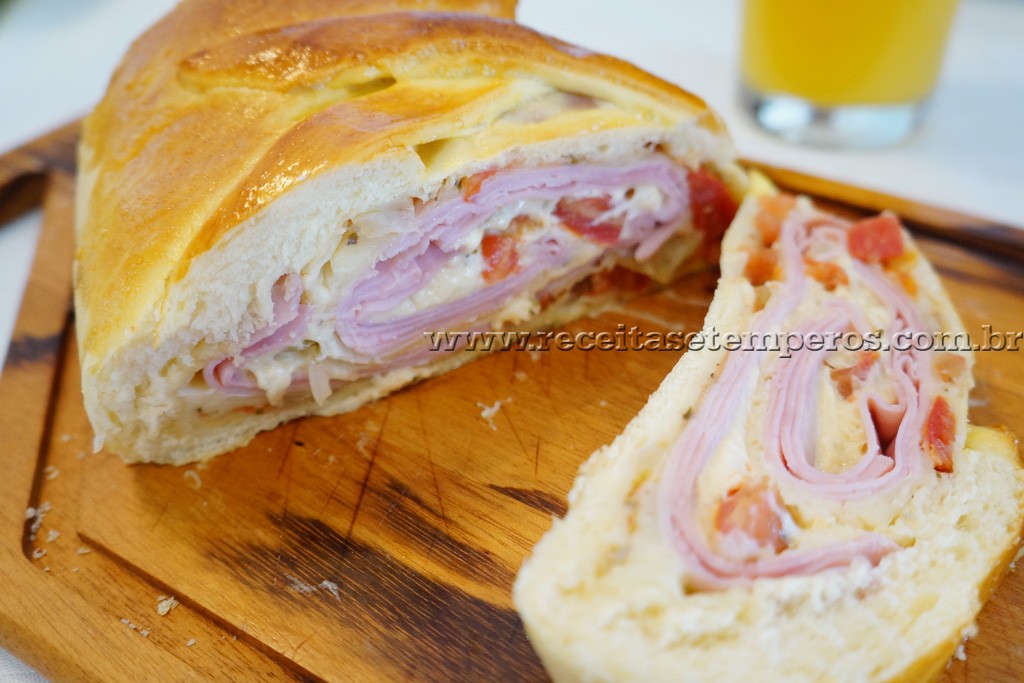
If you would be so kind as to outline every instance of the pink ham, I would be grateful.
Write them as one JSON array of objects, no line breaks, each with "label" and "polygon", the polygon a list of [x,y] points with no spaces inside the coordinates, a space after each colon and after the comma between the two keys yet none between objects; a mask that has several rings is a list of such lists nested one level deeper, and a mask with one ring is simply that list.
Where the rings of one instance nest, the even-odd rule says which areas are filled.
[{"label": "pink ham", "polygon": [[[446,264],[463,253],[462,240],[502,207],[526,200],[555,200],[651,184],[661,190],[662,204],[657,210],[638,213],[625,222],[612,250],[630,253],[640,262],[651,257],[682,225],[690,207],[685,171],[667,159],[659,158],[625,167],[577,164],[536,168],[509,168],[487,175],[468,199],[454,189],[417,208],[413,230],[395,232],[373,267],[355,281],[335,311],[335,328],[340,339],[354,355],[349,359],[317,362],[293,375],[289,391],[310,389],[319,402],[330,394],[329,382],[335,379],[354,380],[394,368],[424,364],[434,357],[425,346],[423,332],[453,328],[484,329],[481,320],[525,291],[540,292],[549,279],[547,273],[568,263],[580,245],[579,240],[563,230],[554,229],[520,248],[518,272],[460,298],[404,316],[393,316],[394,309],[424,288]],[[203,373],[208,386],[229,396],[257,396],[262,392],[245,364],[259,355],[276,352],[302,340],[311,315],[310,307],[298,303],[302,285],[298,275],[287,275],[274,287],[274,317],[269,325],[251,338],[248,345],[239,355],[209,364]],[[580,277],[586,276],[588,268],[573,270]]]},{"label": "pink ham", "polygon": [[270,324],[253,335],[244,350],[236,356],[209,364],[204,370],[204,378],[209,386],[231,396],[250,396],[260,392],[252,375],[244,370],[245,362],[264,354],[274,353],[301,341],[304,337],[312,312],[312,306],[299,303],[303,290],[301,276],[293,273],[281,277],[272,288],[273,317]]},{"label": "pink ham", "polygon": [[[804,349],[766,362],[762,353],[730,353],[718,380],[708,389],[699,408],[671,448],[658,497],[662,530],[685,562],[694,587],[716,590],[760,578],[808,574],[849,565],[859,559],[875,564],[898,546],[882,534],[870,532],[847,542],[812,548],[786,548],[774,554],[754,558],[730,557],[717,550],[699,524],[696,509],[698,479],[752,394],[761,375],[770,376],[769,396],[762,436],[765,462],[770,475],[785,488],[795,488],[811,496],[841,501],[878,494],[923,471],[930,463],[920,446],[925,407],[935,392],[925,356],[919,351],[890,351],[884,360],[884,370],[898,400],[893,405],[867,390],[857,398],[868,449],[860,461],[839,474],[817,470],[807,448],[814,433],[818,385],[829,352]],[[802,302],[808,285],[803,266],[804,258],[812,249],[817,257],[833,256],[846,249],[848,224],[791,214],[782,224],[779,247],[784,280],[764,309],[755,316],[751,332],[762,335],[776,329]],[[923,331],[923,325],[910,300],[881,273],[879,267],[855,262],[857,275],[879,300],[890,304],[888,336],[902,330]],[[864,317],[851,302],[830,295],[821,315],[794,330],[799,334],[842,334],[853,329],[863,335],[870,331]]]},{"label": "pink ham", "polygon": [[[885,357],[886,370],[898,400],[892,404],[866,390],[858,397],[862,426],[867,437],[868,449],[859,463],[840,473],[827,473],[815,469],[799,436],[805,433],[814,414],[818,375],[824,368],[822,352],[800,354],[788,359],[780,359],[776,365],[770,391],[781,399],[772,403],[766,428],[766,460],[777,479],[799,485],[814,495],[840,500],[874,495],[922,471],[928,464],[919,446],[919,438],[925,418],[920,396],[931,394],[930,373],[916,371],[930,362],[921,351],[914,350],[904,351],[893,349]],[[865,265],[855,265],[863,281],[879,300],[890,302],[892,323],[885,333],[890,338],[900,330],[925,331],[912,305],[903,292]],[[845,331],[845,321],[835,321],[831,329]],[[795,393],[803,397],[801,406],[789,398]],[[869,332],[865,325],[856,330],[863,335]],[[796,375],[802,369],[803,377]]]},{"label": "pink ham", "polygon": [[637,259],[649,258],[677,228],[688,206],[685,172],[669,161],[660,159],[625,167],[578,165],[507,169],[486,177],[468,202],[461,193],[451,192],[437,201],[421,206],[416,217],[417,230],[397,236],[374,268],[358,281],[339,307],[336,319],[338,335],[351,350],[374,359],[421,340],[424,331],[443,329],[452,324],[481,319],[532,285],[539,285],[545,271],[563,265],[572,255],[565,242],[553,233],[545,242],[549,248],[536,250],[532,266],[527,253],[522,273],[463,299],[402,318],[388,318],[387,313],[421,289],[458,252],[461,239],[502,207],[526,200],[558,200],[564,197],[606,192],[648,184],[660,188],[664,202],[657,211],[639,214],[626,221],[614,249],[634,248]]}]

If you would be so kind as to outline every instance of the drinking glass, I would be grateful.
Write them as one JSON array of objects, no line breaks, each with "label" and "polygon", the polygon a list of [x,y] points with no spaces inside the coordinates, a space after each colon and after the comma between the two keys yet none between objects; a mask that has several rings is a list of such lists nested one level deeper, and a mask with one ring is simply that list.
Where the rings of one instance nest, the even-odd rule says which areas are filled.
[{"label": "drinking glass", "polygon": [[956,11],[956,0],[745,0],[742,30],[741,74],[743,103],[761,127],[786,140],[823,147],[870,148],[894,144],[906,138],[919,123],[938,78],[949,31]]}]

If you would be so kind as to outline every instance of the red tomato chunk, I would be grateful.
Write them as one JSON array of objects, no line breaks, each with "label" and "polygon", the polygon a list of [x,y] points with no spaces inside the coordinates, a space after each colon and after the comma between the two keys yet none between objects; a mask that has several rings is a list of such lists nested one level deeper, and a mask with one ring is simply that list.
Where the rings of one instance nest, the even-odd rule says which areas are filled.
[{"label": "red tomato chunk", "polygon": [[485,234],[481,242],[481,252],[484,260],[483,279],[490,284],[502,280],[515,271],[518,264],[518,256],[515,240],[511,237],[503,235]]},{"label": "red tomato chunk", "polygon": [[866,219],[859,221],[852,226],[848,234],[848,245],[850,252],[853,257],[866,262],[879,262],[899,257],[903,254],[904,248],[899,221],[892,214],[883,214],[876,217]]},{"label": "red tomato chunk", "polygon": [[564,198],[559,201],[553,214],[572,232],[588,240],[601,244],[612,245],[618,241],[623,225],[623,219],[619,217],[600,221],[601,216],[611,209],[611,195],[601,195],[596,197]]}]

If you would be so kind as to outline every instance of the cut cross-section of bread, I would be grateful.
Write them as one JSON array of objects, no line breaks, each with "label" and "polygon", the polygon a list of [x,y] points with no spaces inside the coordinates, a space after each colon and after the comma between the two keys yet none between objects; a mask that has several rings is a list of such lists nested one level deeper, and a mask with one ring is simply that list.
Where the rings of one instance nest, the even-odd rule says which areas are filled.
[{"label": "cut cross-section of bread", "polygon": [[474,354],[433,352],[426,336],[433,332],[534,329],[556,325],[599,304],[595,283],[662,281],[714,254],[746,184],[720,120],[700,99],[621,61],[563,43],[509,21],[514,3],[483,0],[308,0],[284,3],[186,0],[134,44],[115,74],[105,97],[85,122],[80,152],[76,309],[85,403],[99,443],[133,461],[181,463],[216,455],[294,416],[345,412],[413,381],[467,362]]},{"label": "cut cross-section of bread", "polygon": [[973,379],[961,323],[933,270],[891,214],[853,222],[819,211],[809,201],[766,191],[746,200],[723,243],[721,279],[703,329],[704,346],[685,355],[621,436],[587,460],[570,495],[570,510],[537,545],[515,582],[515,600],[532,642],[556,681],[921,681],[937,675],[963,639],[972,633],[974,619],[1020,542],[1024,513],[1024,473],[1012,435],[967,425],[967,398]]}]

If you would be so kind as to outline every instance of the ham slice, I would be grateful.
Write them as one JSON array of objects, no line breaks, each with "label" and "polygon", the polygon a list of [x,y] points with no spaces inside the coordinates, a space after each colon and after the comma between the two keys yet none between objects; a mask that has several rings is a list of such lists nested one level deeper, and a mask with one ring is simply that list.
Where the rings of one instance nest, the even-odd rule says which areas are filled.
[{"label": "ham slice", "polygon": [[[479,175],[472,193],[445,190],[436,199],[418,205],[412,218],[401,208],[404,225],[373,225],[374,231],[384,237],[374,265],[351,278],[331,313],[334,329],[345,351],[342,358],[314,360],[293,372],[290,391],[311,389],[318,402],[330,395],[330,380],[359,379],[380,371],[429,362],[432,358],[426,347],[425,332],[450,329],[490,329],[492,316],[519,295],[549,292],[553,282],[565,287],[565,277],[580,279],[592,271],[600,259],[590,256],[585,266],[568,268],[583,250],[610,252],[642,262],[652,257],[672,235],[690,226],[687,172],[667,158],[658,157],[625,166],[571,164],[534,168],[510,168]],[[470,237],[505,207],[552,204],[566,197],[614,196],[621,197],[601,216],[622,224],[613,244],[597,244],[552,218],[518,248],[516,270],[494,281],[481,275],[477,289],[410,313],[396,314],[395,310],[429,285],[448,264],[479,247]],[[248,367],[258,357],[279,352],[301,342],[311,319],[311,307],[299,303],[303,288],[298,274],[288,274],[273,289],[274,314],[269,326],[255,334],[240,355],[210,363],[202,374],[208,386],[225,396],[258,396],[262,391]],[[642,187],[655,188],[659,198],[655,206],[633,206],[626,197],[628,190]]]},{"label": "ham slice", "polygon": [[[939,675],[1019,545],[1024,517],[1024,470],[1011,435],[966,424],[972,358],[962,345],[970,341],[934,270],[903,230],[886,221],[865,221],[851,239],[852,224],[817,211],[808,199],[771,194],[773,188],[757,178],[722,243],[721,276],[700,335],[621,434],[586,459],[568,495],[568,506],[523,562],[512,593],[527,634],[555,681],[657,681],[924,680]],[[842,276],[820,278],[810,261]],[[772,268],[747,267],[755,257]]]},{"label": "ham slice", "polygon": [[[798,349],[790,353],[734,352],[727,356],[718,380],[713,383],[671,449],[658,496],[661,528],[686,564],[694,587],[716,590],[760,578],[813,573],[863,560],[874,564],[898,546],[881,533],[869,532],[843,542],[801,548],[799,530],[786,532],[787,547],[753,557],[734,557],[721,552],[698,512],[699,479],[731,430],[746,417],[745,410],[759,383],[768,382],[767,403],[759,433],[765,469],[783,491],[795,491],[802,496],[837,501],[850,501],[878,495],[930,469],[930,459],[920,445],[927,413],[938,391],[926,351],[893,349],[883,353],[875,382],[853,392],[867,446],[859,461],[840,472],[826,472],[814,466],[814,438],[822,374],[829,370],[825,362],[835,350],[825,346],[822,350]],[[887,308],[883,338],[926,331],[912,300],[884,274],[881,266],[849,258],[846,221],[795,210],[782,221],[774,248],[778,250],[782,279],[762,310],[753,316],[749,330],[757,336],[791,329],[800,340],[855,332],[865,338],[873,331],[855,301],[872,300]],[[856,281],[854,286],[864,289],[858,298],[829,292],[810,311],[807,307],[809,280],[803,264],[811,252],[816,260],[836,260],[846,255]],[[886,384],[895,402],[875,392],[881,382]]]},{"label": "ham slice", "polygon": [[388,318],[387,312],[423,288],[448,260],[458,255],[465,236],[504,206],[526,201],[558,200],[564,197],[608,192],[625,187],[652,185],[659,187],[663,200],[659,209],[633,215],[626,221],[614,247],[621,249],[635,248],[638,261],[648,259],[675,230],[688,207],[685,172],[669,161],[659,159],[623,168],[606,166],[568,165],[537,168],[508,169],[486,177],[468,202],[461,193],[453,193],[442,199],[423,206],[416,217],[416,232],[398,237],[373,269],[358,281],[339,307],[336,319],[338,335],[349,349],[369,357],[379,357],[421,339],[423,332],[482,318],[540,279],[544,272],[566,263],[570,252],[563,237],[553,233],[543,240],[543,247],[533,250],[533,259],[522,258],[523,272],[463,299],[402,318]]},{"label": "ham slice", "polygon": [[273,316],[271,323],[253,335],[244,349],[236,356],[208,364],[203,372],[203,377],[209,386],[228,396],[253,396],[261,391],[251,374],[245,372],[244,367],[248,361],[265,354],[272,354],[300,342],[304,337],[313,308],[300,302],[303,289],[300,275],[292,273],[281,277],[272,288]]}]

